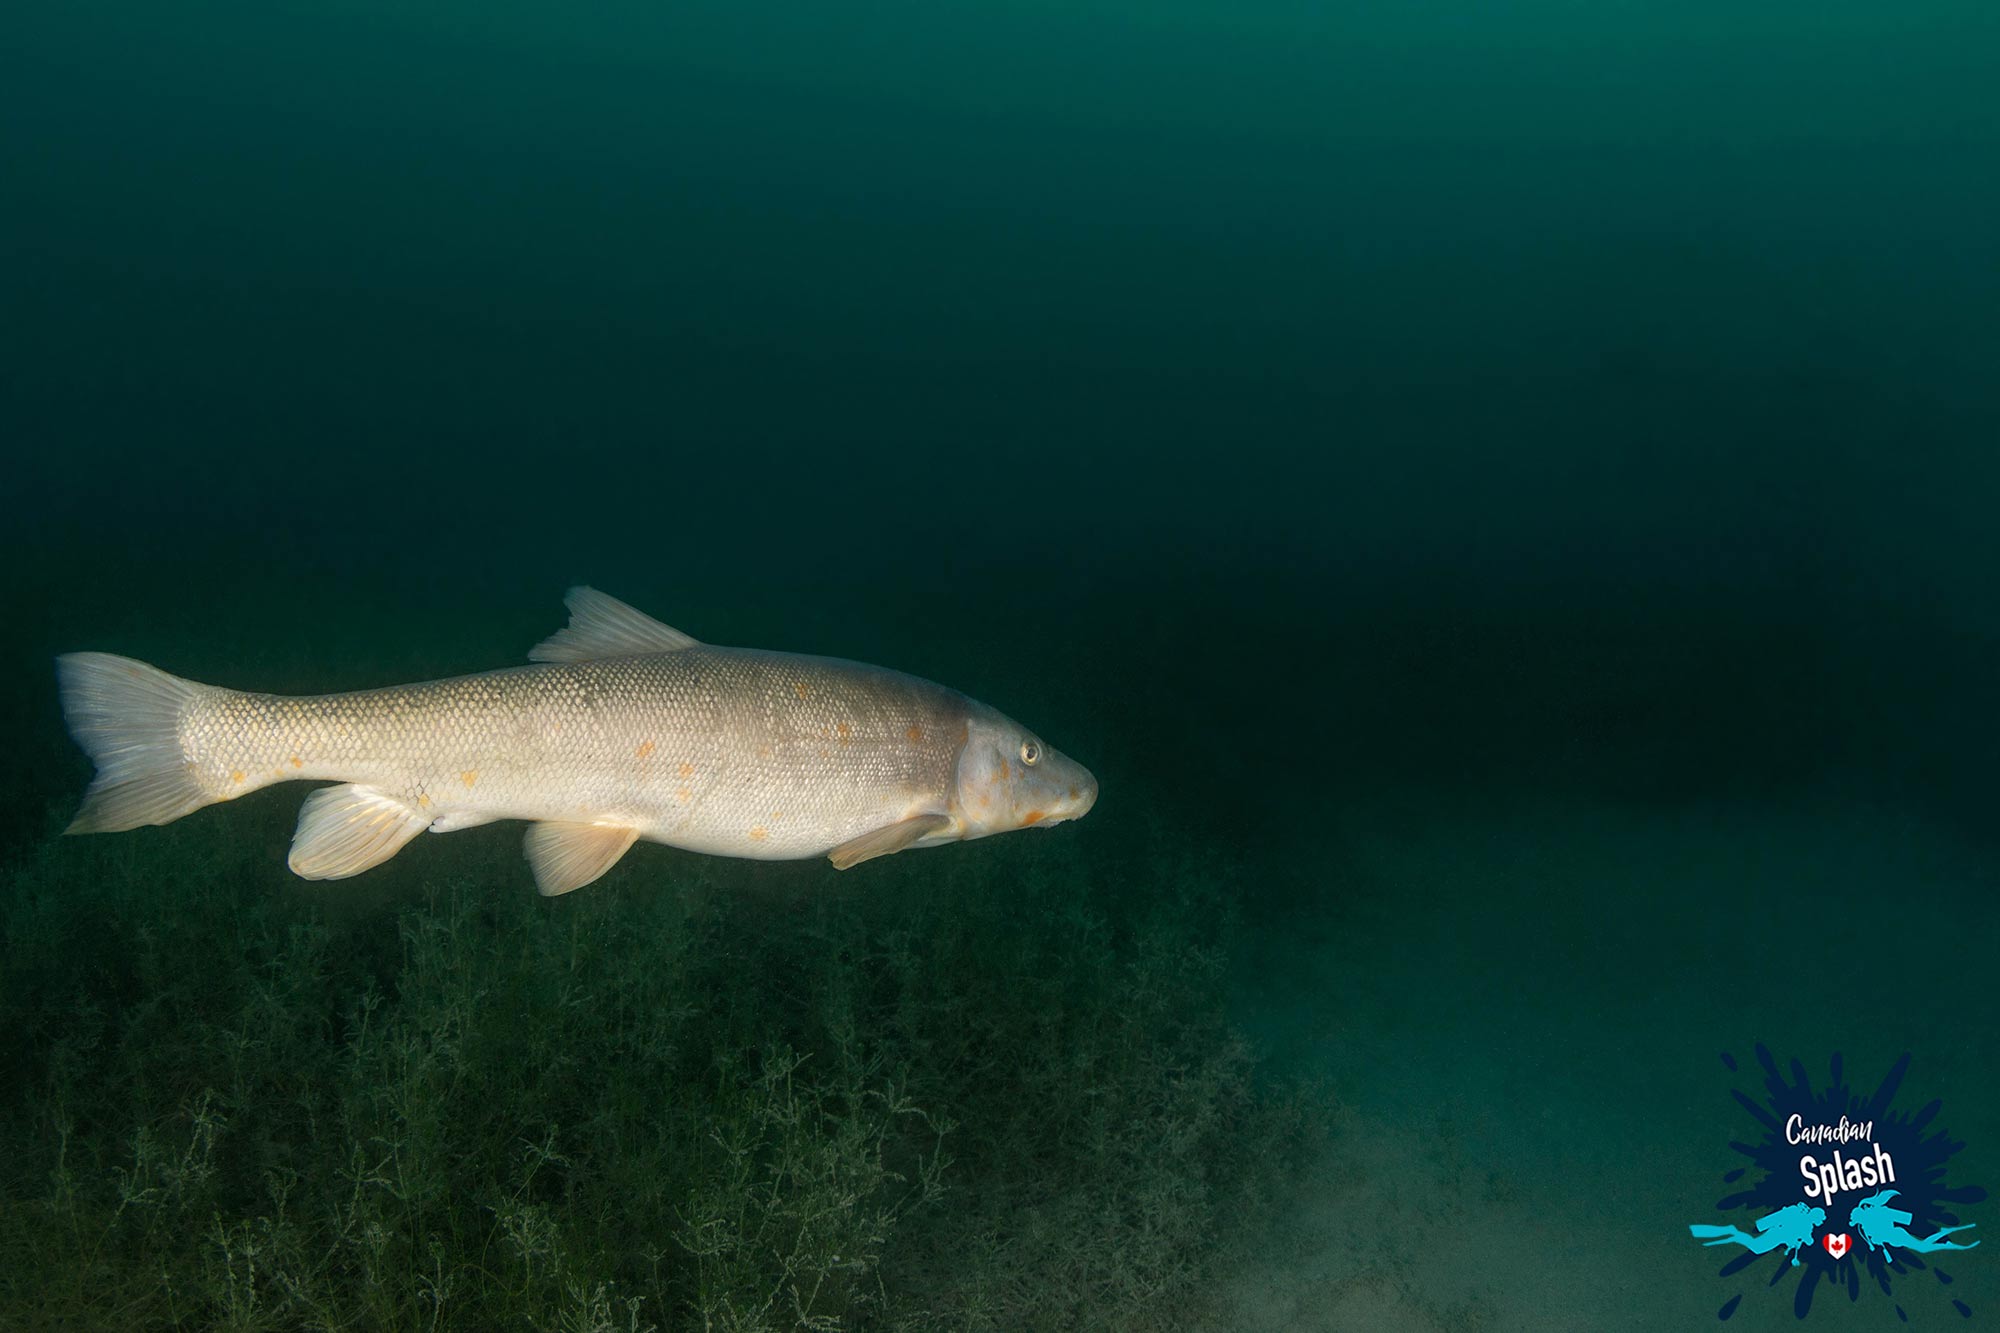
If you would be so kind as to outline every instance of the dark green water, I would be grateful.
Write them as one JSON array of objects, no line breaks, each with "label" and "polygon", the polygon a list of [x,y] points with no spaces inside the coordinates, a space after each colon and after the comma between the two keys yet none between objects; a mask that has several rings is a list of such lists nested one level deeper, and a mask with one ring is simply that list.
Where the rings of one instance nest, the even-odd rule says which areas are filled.
[{"label": "dark green water", "polygon": [[[762,1241],[710,1254],[690,1218],[755,1193],[702,1148],[713,1125],[754,1123],[778,1049],[804,1053],[821,1109],[744,1159],[837,1161],[863,1092],[901,1072],[922,1109],[955,1122],[937,1197],[900,1210],[775,1327],[808,1312],[847,1326],[1694,1327],[1741,1290],[1733,1327],[1792,1324],[1791,1299],[1692,1243],[1750,1126],[1718,1056],[1846,1057],[1861,1084],[1912,1053],[1902,1110],[1941,1097],[1955,1183],[2000,1183],[1993,821],[2000,483],[2000,18],[1989,5],[747,6],[31,6],[0,41],[0,428],[8,450],[5,858],[7,1314],[23,1326],[581,1323],[600,1285],[659,1327],[697,1326],[702,1301],[775,1290],[812,1172],[767,1175]],[[647,846],[576,902],[540,903],[504,829],[420,842],[362,882],[308,886],[283,869],[297,787],[119,838],[56,841],[89,771],[61,730],[50,657],[103,648],[218,684],[309,693],[503,666],[559,623],[562,589],[591,582],[706,640],[848,656],[934,676],[1006,709],[1094,768],[1104,794],[1086,822],[859,868],[725,864]],[[458,1168],[380,1195],[373,1251],[329,1221],[392,1129]],[[1895,1288],[1917,1326],[2000,1316],[1984,1249]],[[1884,1327],[1892,1301],[1822,1290],[1810,1323]],[[206,1143],[212,1171],[146,1187],[150,1162]],[[554,1126],[565,1166],[522,1181],[522,1149]],[[883,1160],[914,1180],[924,1136],[895,1129]],[[299,1179],[287,1232],[269,1181]]]}]

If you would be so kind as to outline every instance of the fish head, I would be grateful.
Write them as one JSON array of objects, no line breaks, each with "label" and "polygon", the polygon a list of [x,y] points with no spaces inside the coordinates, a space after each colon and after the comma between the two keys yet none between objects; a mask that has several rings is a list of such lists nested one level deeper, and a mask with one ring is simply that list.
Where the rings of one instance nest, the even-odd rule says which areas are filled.
[{"label": "fish head", "polygon": [[965,840],[1028,827],[1045,827],[1080,818],[1094,806],[1099,783],[1087,769],[1011,719],[984,705],[973,704],[966,726],[966,736],[958,757],[954,811],[962,823]]}]

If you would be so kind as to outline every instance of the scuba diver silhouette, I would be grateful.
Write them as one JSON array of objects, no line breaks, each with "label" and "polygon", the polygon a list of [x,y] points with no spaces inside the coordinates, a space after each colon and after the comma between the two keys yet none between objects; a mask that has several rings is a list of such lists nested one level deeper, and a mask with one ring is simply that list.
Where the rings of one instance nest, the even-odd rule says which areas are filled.
[{"label": "scuba diver silhouette", "polygon": [[1737,1243],[1759,1255],[1780,1248],[1788,1249],[1792,1266],[1799,1266],[1798,1249],[1811,1244],[1813,1232],[1825,1219],[1825,1210],[1801,1202],[1792,1204],[1756,1219],[1755,1225],[1759,1234],[1753,1235],[1733,1226],[1690,1224],[1690,1232],[1706,1246]]},{"label": "scuba diver silhouette", "polygon": [[1951,1233],[1973,1228],[1976,1224],[1942,1227],[1926,1238],[1915,1237],[1904,1228],[1914,1219],[1910,1212],[1891,1207],[1888,1201],[1898,1196],[1898,1191],[1888,1188],[1857,1202],[1850,1211],[1850,1223],[1871,1248],[1897,1247],[1925,1253],[1941,1250],[1964,1250],[1976,1247],[1980,1243],[1961,1244],[1944,1240]]}]

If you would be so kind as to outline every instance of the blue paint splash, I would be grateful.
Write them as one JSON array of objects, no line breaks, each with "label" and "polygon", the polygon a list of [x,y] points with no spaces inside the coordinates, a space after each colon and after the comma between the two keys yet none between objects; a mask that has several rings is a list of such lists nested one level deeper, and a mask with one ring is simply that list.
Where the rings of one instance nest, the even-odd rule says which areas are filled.
[{"label": "blue paint splash", "polygon": [[[1948,1186],[1945,1179],[1948,1160],[1965,1146],[1933,1125],[1942,1104],[1934,1100],[1912,1114],[1890,1109],[1911,1061],[1905,1052],[1871,1094],[1858,1095],[1849,1087],[1840,1054],[1832,1056],[1826,1087],[1816,1091],[1803,1064],[1793,1059],[1782,1074],[1775,1057],[1761,1042],[1754,1049],[1765,1095],[1759,1100],[1736,1088],[1731,1095],[1763,1128],[1759,1139],[1729,1145],[1750,1163],[1725,1173],[1724,1184],[1751,1183],[1722,1197],[1717,1210],[1751,1209],[1754,1230],[1705,1224],[1690,1226],[1691,1235],[1709,1245],[1737,1243],[1745,1248],[1718,1271],[1732,1278],[1775,1249],[1784,1251],[1766,1285],[1775,1288],[1794,1273],[1793,1304],[1796,1317],[1805,1318],[1822,1283],[1843,1288],[1851,1301],[1858,1301],[1865,1285],[1880,1290],[1902,1321],[1908,1319],[1893,1280],[1928,1270],[1920,1252],[1971,1249],[1978,1244],[1945,1239],[1974,1225],[1961,1222],[1954,1208],[1985,1200],[1984,1188]],[[1784,1127],[1793,1114],[1805,1125],[1874,1122],[1871,1149],[1876,1146],[1894,1162],[1894,1187],[1822,1198],[1824,1210],[1803,1197],[1802,1155],[1827,1160],[1833,1147],[1787,1143]],[[1728,1321],[1743,1300],[1740,1292],[1718,1309],[1718,1319]],[[1964,1301],[1950,1300],[1962,1318],[1973,1314]],[[1942,1270],[1931,1270],[1942,1288],[1952,1280]],[[1737,1061],[1724,1052],[1724,1067],[1736,1073]]]}]

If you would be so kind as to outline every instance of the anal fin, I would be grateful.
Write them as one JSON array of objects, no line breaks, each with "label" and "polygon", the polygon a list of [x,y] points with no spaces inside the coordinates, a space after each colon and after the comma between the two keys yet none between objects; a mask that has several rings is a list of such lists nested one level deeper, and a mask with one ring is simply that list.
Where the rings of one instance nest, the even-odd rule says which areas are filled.
[{"label": "anal fin", "polygon": [[430,823],[428,817],[400,798],[372,787],[354,783],[314,790],[303,805],[288,859],[291,870],[304,879],[323,880],[352,877],[388,860]]},{"label": "anal fin", "polygon": [[844,870],[867,860],[896,853],[925,837],[949,829],[952,821],[944,815],[918,815],[864,834],[838,845],[827,854],[836,869]]},{"label": "anal fin", "polygon": [[545,821],[531,824],[525,836],[525,851],[539,891],[546,896],[562,895],[591,883],[610,870],[639,837],[636,829],[614,825]]}]

